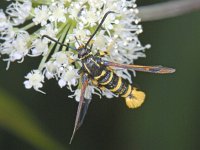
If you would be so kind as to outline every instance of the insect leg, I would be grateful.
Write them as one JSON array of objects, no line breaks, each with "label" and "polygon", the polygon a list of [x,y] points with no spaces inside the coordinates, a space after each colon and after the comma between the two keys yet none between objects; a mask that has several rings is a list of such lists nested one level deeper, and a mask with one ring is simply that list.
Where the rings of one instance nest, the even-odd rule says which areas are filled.
[{"label": "insect leg", "polygon": [[51,39],[50,40],[55,42],[56,43],[61,45],[62,46],[66,46],[64,47],[71,48],[73,50],[77,50],[73,47],[69,46],[69,44],[64,44],[60,42],[59,41],[54,39],[47,35],[43,35],[42,37],[42,39],[45,38]]}]

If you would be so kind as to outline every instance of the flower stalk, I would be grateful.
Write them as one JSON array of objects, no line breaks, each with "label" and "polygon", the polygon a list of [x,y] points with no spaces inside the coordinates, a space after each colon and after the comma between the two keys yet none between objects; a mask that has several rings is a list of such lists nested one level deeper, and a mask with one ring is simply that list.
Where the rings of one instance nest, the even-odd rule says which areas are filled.
[{"label": "flower stalk", "polygon": [[195,11],[200,9],[200,0],[171,0],[171,1],[154,4],[145,6],[142,6],[138,8],[140,13],[138,15],[141,19],[142,17],[142,22],[159,20],[169,18],[174,17],[188,13]]}]

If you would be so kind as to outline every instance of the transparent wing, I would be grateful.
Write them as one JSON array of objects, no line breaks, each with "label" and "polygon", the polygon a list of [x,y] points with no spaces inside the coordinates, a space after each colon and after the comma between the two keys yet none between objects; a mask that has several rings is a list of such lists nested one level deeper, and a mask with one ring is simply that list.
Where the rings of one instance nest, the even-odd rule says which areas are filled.
[{"label": "transparent wing", "polygon": [[78,129],[82,124],[85,116],[87,112],[88,107],[90,102],[90,100],[84,100],[84,97],[87,85],[88,85],[88,79],[86,74],[85,73],[82,77],[82,83],[81,94],[79,103],[76,116],[74,128],[70,141],[70,145],[72,141],[76,132]]},{"label": "transparent wing", "polygon": [[122,64],[106,61],[104,61],[104,63],[106,66],[115,67],[119,68],[132,69],[136,71],[148,72],[152,73],[165,74],[171,73],[175,72],[175,69],[161,66],[160,65],[156,66],[148,66],[136,65]]},{"label": "transparent wing", "polygon": [[77,129],[82,125],[86,114],[90,103],[91,101],[91,99],[84,99],[82,106],[82,108],[80,112],[80,115],[79,120],[77,125]]}]

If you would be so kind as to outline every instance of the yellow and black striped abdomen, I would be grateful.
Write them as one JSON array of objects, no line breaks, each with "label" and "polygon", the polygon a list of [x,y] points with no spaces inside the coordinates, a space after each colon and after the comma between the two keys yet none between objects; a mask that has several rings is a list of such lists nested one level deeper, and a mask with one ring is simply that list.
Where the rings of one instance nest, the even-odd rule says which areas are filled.
[{"label": "yellow and black striped abdomen", "polygon": [[106,69],[102,71],[99,76],[94,77],[95,80],[102,86],[108,89],[112,92],[116,94],[119,94],[120,96],[125,98],[127,106],[130,108],[136,108],[140,106],[144,101],[145,96],[144,92],[140,91],[139,91],[135,88],[130,85],[126,80],[118,76],[111,70]]},{"label": "yellow and black striped abdomen", "polygon": [[[110,90],[112,92],[118,94],[123,95],[127,93],[128,91],[129,83],[120,77],[116,75],[113,71],[109,70],[105,70],[106,73],[100,78],[98,79],[100,80],[97,80],[99,84]],[[130,93],[127,94],[128,96]]]}]

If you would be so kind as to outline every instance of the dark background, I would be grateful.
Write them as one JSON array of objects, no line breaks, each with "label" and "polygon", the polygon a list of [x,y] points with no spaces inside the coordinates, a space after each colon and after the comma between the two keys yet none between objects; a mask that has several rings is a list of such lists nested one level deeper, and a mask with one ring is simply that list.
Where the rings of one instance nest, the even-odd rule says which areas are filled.
[{"label": "dark background", "polygon": [[[140,35],[141,43],[146,44],[151,43],[152,48],[146,51],[147,57],[139,59],[134,63],[145,65],[160,65],[172,67],[176,69],[175,74],[165,75],[159,75],[144,73],[137,73],[137,77],[133,79],[136,84],[145,91],[147,96],[145,104],[140,108],[135,110],[131,110],[126,107],[122,99],[118,98],[108,100],[104,98],[100,100],[98,96],[93,96],[93,100],[88,111],[84,124],[77,133],[72,144],[68,144],[72,133],[77,106],[75,101],[66,97],[71,93],[66,89],[60,89],[55,80],[45,82],[43,90],[48,94],[44,95],[32,90],[25,89],[23,83],[25,75],[31,70],[37,68],[40,58],[25,58],[25,61],[21,64],[12,63],[10,69],[6,71],[6,63],[1,60],[0,63],[0,123],[0,150],[20,150],[24,149],[28,150],[45,149],[62,149],[60,148],[53,148],[53,146],[46,146],[51,144],[49,140],[34,143],[34,139],[38,139],[37,134],[41,137],[40,134],[46,135],[46,137],[51,137],[52,141],[56,141],[66,149],[77,150],[83,149],[92,150],[112,149],[119,150],[124,149],[151,150],[156,149],[169,150],[174,149],[179,150],[198,149],[199,145],[200,132],[199,128],[200,124],[199,115],[200,111],[199,107],[200,103],[200,87],[199,89],[200,77],[200,11],[193,13],[165,20],[142,23],[144,32]],[[26,122],[20,121],[20,113],[14,111],[16,107],[6,104],[6,98],[23,107],[22,116]],[[33,126],[37,126],[38,130],[32,133],[27,129],[25,134],[22,129],[28,127],[26,121],[30,121]],[[159,0],[146,1],[144,0],[138,3],[139,6],[159,2]],[[41,144],[43,142],[44,147],[37,146],[37,143]],[[4,112],[2,108],[8,110]],[[15,121],[8,121],[14,119]],[[22,135],[27,134],[27,136]]]}]

